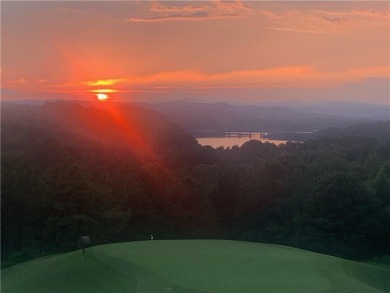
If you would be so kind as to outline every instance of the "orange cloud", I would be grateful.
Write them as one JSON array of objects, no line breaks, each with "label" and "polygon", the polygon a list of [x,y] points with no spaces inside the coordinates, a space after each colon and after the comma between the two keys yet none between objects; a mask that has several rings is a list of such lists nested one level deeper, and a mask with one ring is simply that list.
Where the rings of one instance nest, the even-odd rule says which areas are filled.
[{"label": "orange cloud", "polygon": [[342,17],[329,15],[324,15],[323,14],[322,19],[328,22],[341,24],[341,23],[346,21],[347,20],[346,17]]},{"label": "orange cloud", "polygon": [[21,85],[26,84],[27,81],[23,78],[22,78],[15,80],[11,83]]},{"label": "orange cloud", "polygon": [[215,4],[218,9],[228,11],[253,11],[253,8],[239,0],[233,1],[225,1],[218,0],[214,1]]},{"label": "orange cloud", "polygon": [[196,5],[176,6],[168,6],[161,3],[157,1],[153,1],[150,10],[152,12],[192,12],[201,11],[205,9],[205,6],[203,5]]},{"label": "orange cloud", "polygon": [[113,85],[118,83],[124,80],[122,79],[106,79],[104,80],[89,81],[83,83],[86,85],[91,86],[104,86]]},{"label": "orange cloud", "polygon": [[[279,87],[283,88],[288,87],[294,88],[301,87],[331,87],[375,77],[390,78],[390,68],[388,66],[353,68],[348,70],[330,71],[319,70],[311,66],[297,66],[293,67],[281,67],[251,70],[236,70],[217,73],[208,73],[194,70],[166,71],[148,75],[135,75],[122,78],[81,82],[85,86],[80,89],[80,82],[70,82],[62,84],[56,84],[48,85],[42,84],[38,89],[47,91],[51,89],[56,91],[82,93],[120,93],[131,92],[144,86],[147,89],[188,88],[243,87]],[[22,87],[26,81],[23,79],[14,81],[15,86]],[[115,88],[109,87],[102,87],[115,85]],[[34,90],[39,83],[37,83],[34,88],[29,89]]]},{"label": "orange cloud", "polygon": [[137,22],[151,22],[172,21],[193,20],[211,19],[209,18],[211,18],[209,14],[207,12],[203,11],[198,11],[200,12],[196,12],[189,14],[171,14],[163,16],[148,16],[136,18],[132,18],[128,20],[130,21]]},{"label": "orange cloud", "polygon": [[301,33],[318,34],[328,34],[341,33],[345,31],[327,30],[319,30],[301,29],[295,28],[277,27],[267,27],[262,29],[269,30],[289,32]]},{"label": "orange cloud", "polygon": [[319,34],[332,33],[343,33],[349,31],[358,30],[362,28],[375,27],[379,25],[389,25],[390,10],[358,9],[347,11],[338,11],[311,9],[305,10],[296,10],[294,9],[281,12],[276,12],[269,10],[258,10],[257,14],[268,18],[265,29],[269,29],[277,31],[283,31],[297,33],[315,33]]},{"label": "orange cloud", "polygon": [[350,82],[353,82],[372,77],[390,77],[388,66],[379,67],[359,68],[341,71],[321,71],[309,66],[301,66],[299,67],[283,67],[254,70],[242,70],[218,73],[216,74],[209,74],[196,71],[170,71],[157,73],[152,75],[140,76],[133,76],[123,79],[122,88],[144,85],[160,88],[173,87],[226,87],[237,86],[242,87],[249,86],[272,87],[314,87],[335,86]]},{"label": "orange cloud", "polygon": [[254,10],[249,5],[245,4],[239,0],[230,2],[220,1],[214,1],[211,3],[204,3],[197,5],[185,5],[175,6],[173,5],[169,6],[156,1],[153,2],[149,10],[149,15],[127,19],[128,21],[139,22],[149,22],[172,21],[198,20],[209,19],[216,19],[237,18],[246,16],[247,13]]},{"label": "orange cloud", "polygon": [[89,92],[96,93],[114,93],[118,92],[118,90],[112,89],[92,89],[94,90],[89,90]]},{"label": "orange cloud", "polygon": [[357,10],[352,10],[351,13],[353,15],[358,15],[372,17],[387,18],[387,20],[390,16],[390,10],[384,10],[366,9],[355,9]]}]

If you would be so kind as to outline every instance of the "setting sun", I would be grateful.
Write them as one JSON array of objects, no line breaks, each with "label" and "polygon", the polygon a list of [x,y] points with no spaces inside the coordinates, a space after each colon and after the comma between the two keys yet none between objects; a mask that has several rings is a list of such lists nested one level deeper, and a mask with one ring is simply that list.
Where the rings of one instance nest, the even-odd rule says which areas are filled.
[{"label": "setting sun", "polygon": [[101,93],[97,93],[99,94],[96,94],[98,100],[103,101],[107,100],[109,97],[107,94]]}]

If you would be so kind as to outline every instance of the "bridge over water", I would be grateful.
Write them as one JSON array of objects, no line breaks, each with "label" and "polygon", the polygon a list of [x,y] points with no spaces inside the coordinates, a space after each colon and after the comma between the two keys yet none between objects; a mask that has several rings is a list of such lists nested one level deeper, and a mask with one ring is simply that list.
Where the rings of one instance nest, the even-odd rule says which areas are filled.
[{"label": "bridge over water", "polygon": [[258,138],[262,139],[266,138],[269,133],[260,132],[242,131],[229,131],[225,132],[225,137],[241,137]]}]

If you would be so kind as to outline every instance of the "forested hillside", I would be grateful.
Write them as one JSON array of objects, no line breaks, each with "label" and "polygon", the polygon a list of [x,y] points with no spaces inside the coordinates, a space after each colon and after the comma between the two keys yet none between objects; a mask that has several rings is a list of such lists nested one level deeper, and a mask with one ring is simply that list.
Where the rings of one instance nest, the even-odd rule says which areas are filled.
[{"label": "forested hillside", "polygon": [[390,120],[386,120],[388,121],[383,121],[375,123],[366,123],[352,126],[345,128],[330,128],[322,130],[318,134],[318,138],[333,137],[343,137],[347,136],[362,137],[371,138],[378,142],[390,142]]},{"label": "forested hillside", "polygon": [[[330,136],[304,143],[289,143],[280,146],[254,141],[229,149],[202,147],[188,134],[159,114],[137,107],[111,105],[104,109],[85,107],[70,103],[48,103],[41,106],[2,105],[2,195],[2,262],[3,266],[45,254],[74,250],[78,235],[89,235],[95,244],[148,239],[152,233],[155,239],[208,238],[248,240],[288,245],[352,259],[362,260],[390,254],[390,145],[388,139],[377,140],[362,136],[348,136],[348,129],[343,136],[334,137]],[[386,122],[372,128],[372,132],[385,133]]]}]

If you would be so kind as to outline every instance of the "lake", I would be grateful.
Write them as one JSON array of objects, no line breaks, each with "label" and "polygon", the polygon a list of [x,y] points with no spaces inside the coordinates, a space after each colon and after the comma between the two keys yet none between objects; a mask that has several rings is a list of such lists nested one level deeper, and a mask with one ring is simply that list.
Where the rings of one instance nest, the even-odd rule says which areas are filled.
[{"label": "lake", "polygon": [[275,140],[263,138],[261,134],[259,133],[252,133],[251,136],[240,136],[212,137],[208,137],[196,138],[199,144],[203,146],[209,145],[210,146],[214,148],[217,148],[221,146],[225,148],[230,147],[237,145],[237,146],[241,146],[246,142],[250,140],[258,140],[264,143],[265,142],[273,143],[273,144],[277,145],[286,143],[286,141],[282,140]]}]

